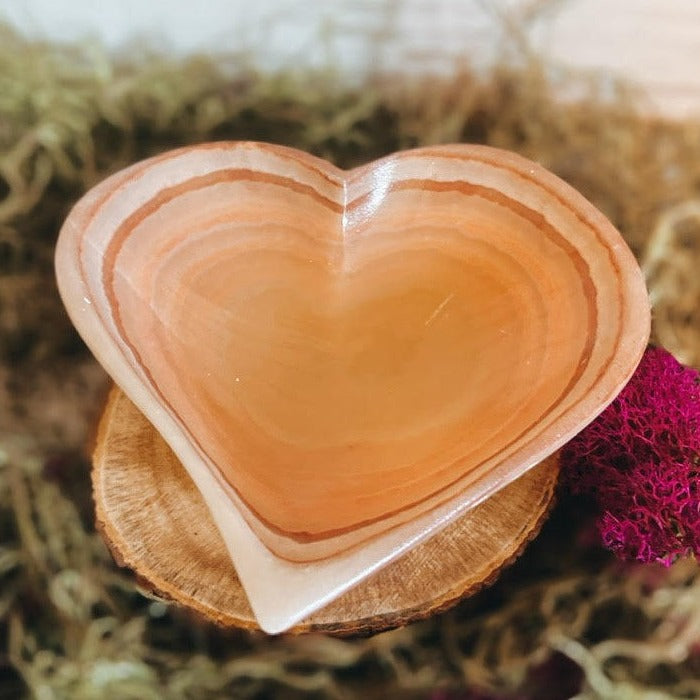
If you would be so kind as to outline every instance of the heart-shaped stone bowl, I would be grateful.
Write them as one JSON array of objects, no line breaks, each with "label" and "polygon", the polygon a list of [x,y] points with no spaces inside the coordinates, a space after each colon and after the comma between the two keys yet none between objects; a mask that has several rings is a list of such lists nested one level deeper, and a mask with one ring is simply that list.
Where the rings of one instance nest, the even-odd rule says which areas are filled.
[{"label": "heart-shaped stone bowl", "polygon": [[296,150],[261,143],[227,142],[184,148],[137,164],[108,178],[84,196],[67,217],[55,252],[59,289],[73,322],[99,361],[170,445],[200,491],[225,542],[258,620],[267,631],[284,630],[433,534],[549,456],[599,414],[627,382],[641,356],[649,334],[649,303],[639,266],[613,225],[577,192],[538,165],[513,154],[485,147],[454,145],[404,151],[348,172]]}]

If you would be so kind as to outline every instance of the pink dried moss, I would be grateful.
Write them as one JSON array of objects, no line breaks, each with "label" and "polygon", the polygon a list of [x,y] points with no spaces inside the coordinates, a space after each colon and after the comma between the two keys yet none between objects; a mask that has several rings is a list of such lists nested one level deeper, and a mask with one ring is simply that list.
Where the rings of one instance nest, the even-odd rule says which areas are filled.
[{"label": "pink dried moss", "polygon": [[563,475],[572,492],[593,496],[599,509],[598,525],[604,544],[623,559],[670,564],[678,557],[693,554],[700,557],[700,373],[678,363],[671,354],[660,348],[649,348],[631,380],[612,404],[591,424],[566,445],[562,453]]}]

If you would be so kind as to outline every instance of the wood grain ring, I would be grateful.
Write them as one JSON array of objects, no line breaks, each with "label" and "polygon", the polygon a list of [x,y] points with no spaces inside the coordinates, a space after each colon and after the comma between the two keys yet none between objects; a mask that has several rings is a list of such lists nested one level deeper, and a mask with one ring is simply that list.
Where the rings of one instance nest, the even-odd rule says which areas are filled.
[{"label": "wood grain ring", "polygon": [[[98,525],[118,563],[134,570],[143,586],[158,596],[189,608],[221,626],[258,629],[256,622],[222,540],[197,489],[168,446],[120,389],[112,388],[97,433],[92,475]],[[559,469],[558,457],[554,455],[397,561],[291,629],[296,633],[315,631],[341,635],[374,633],[406,624],[445,609],[494,580],[502,569],[514,560],[540,529],[553,501]]]}]

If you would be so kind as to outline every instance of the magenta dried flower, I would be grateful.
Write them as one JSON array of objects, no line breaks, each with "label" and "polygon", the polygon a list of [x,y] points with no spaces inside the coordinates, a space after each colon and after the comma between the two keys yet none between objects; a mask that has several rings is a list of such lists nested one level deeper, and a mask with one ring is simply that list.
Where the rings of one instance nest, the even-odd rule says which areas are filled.
[{"label": "magenta dried flower", "polygon": [[604,544],[623,559],[670,564],[678,557],[693,553],[700,557],[700,373],[678,363],[671,354],[660,348],[648,348],[632,378],[612,404],[592,423],[565,446],[562,452],[563,475],[571,491],[593,496],[600,510],[598,524]]}]

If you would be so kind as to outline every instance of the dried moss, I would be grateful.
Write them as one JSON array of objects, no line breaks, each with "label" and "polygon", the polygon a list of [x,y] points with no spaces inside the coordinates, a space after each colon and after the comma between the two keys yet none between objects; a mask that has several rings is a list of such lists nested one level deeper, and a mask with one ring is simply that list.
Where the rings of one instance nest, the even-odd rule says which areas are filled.
[{"label": "dried moss", "polygon": [[[449,141],[474,141],[510,148],[542,162],[581,190],[618,225],[648,271],[655,310],[655,336],[688,363],[700,365],[700,123],[667,124],[638,116],[632,94],[567,75],[557,75],[535,62],[479,76],[466,72],[449,82],[374,80],[355,90],[334,84],[332,75],[260,75],[245,64],[194,58],[172,63],[154,55],[116,62],[96,47],[60,47],[29,42],[0,29],[0,535],[0,655],[0,697],[113,698],[419,697],[438,687],[477,687],[507,695],[522,687],[533,698],[533,669],[545,669],[547,659],[564,655],[584,672],[583,697],[634,697],[700,697],[700,576],[696,564],[685,560],[665,572],[652,568],[620,569],[584,541],[569,504],[559,510],[537,543],[497,586],[436,619],[368,639],[342,641],[320,637],[268,639],[262,635],[216,630],[182,612],[141,596],[128,572],[117,571],[92,527],[86,462],[81,453],[105,378],[83,349],[66,318],[55,291],[51,261],[56,232],[71,203],[91,184],[131,161],[177,145],[212,139],[263,139],[300,147],[348,167],[400,148]],[[563,104],[552,98],[561,81],[575,81],[587,93],[579,102]]]}]

